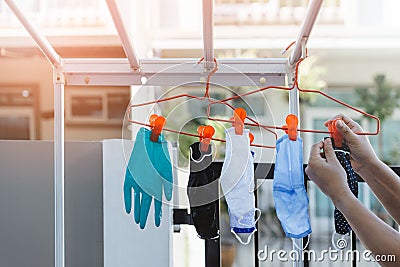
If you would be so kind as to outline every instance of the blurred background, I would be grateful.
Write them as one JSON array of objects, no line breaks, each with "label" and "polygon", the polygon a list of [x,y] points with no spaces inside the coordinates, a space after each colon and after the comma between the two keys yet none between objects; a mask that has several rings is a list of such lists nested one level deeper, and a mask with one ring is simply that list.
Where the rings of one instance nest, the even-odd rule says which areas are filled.
[{"label": "blurred background", "polygon": [[[370,138],[375,150],[382,160],[393,166],[400,164],[400,114],[399,110],[400,66],[400,22],[398,16],[400,4],[397,0],[325,0],[308,44],[309,57],[300,67],[301,87],[323,90],[328,94],[380,117],[382,122],[382,131],[379,136]],[[53,79],[50,65],[2,0],[0,6],[0,140],[53,140]],[[216,58],[283,58],[291,54],[280,54],[296,38],[307,8],[309,0],[215,0],[214,16],[215,54]],[[104,0],[19,0],[18,4],[47,37],[60,55],[64,58],[125,58],[124,53]],[[124,1],[119,2],[127,26],[131,31],[134,43],[141,58],[201,58],[203,54],[201,0],[172,0]],[[166,93],[173,95],[189,89],[184,87],[169,88],[163,87],[83,87],[65,86],[65,140],[99,140],[111,138],[131,138],[133,127],[126,123],[125,112],[128,103],[148,96],[160,96]],[[373,122],[325,98],[304,93],[301,97],[301,127],[311,129],[324,129],[323,121],[338,113],[345,113],[355,119],[367,130],[374,131],[376,126]],[[238,100],[232,104],[243,107],[261,123],[282,125],[289,109],[286,93],[278,91],[267,91]],[[310,182],[309,186],[310,208],[313,230],[309,248],[320,250],[329,248],[333,227],[333,204]],[[258,204],[263,213],[259,228],[261,249],[265,245],[277,249],[291,249],[291,241],[284,236],[274,212],[270,180],[260,185]],[[183,226],[181,233],[174,235],[174,266],[202,266],[204,254],[204,242],[196,237],[193,227]],[[204,120],[207,103],[184,102],[161,106],[162,113],[173,118],[168,122],[176,129],[195,130]],[[224,266],[254,266],[252,246],[243,246],[237,243],[228,231],[222,231],[227,258]],[[364,204],[390,225],[396,227],[393,221],[367,187],[362,184],[359,195]],[[184,188],[187,182],[187,146],[195,140],[183,137],[169,136],[170,140],[179,141],[181,154],[179,161],[180,169],[178,183]],[[257,88],[211,86],[211,97],[219,99],[246,92]],[[324,135],[304,134],[304,159],[306,163],[311,144],[322,139]],[[257,129],[252,129],[256,143],[274,144],[273,137]],[[274,151],[256,150],[256,162],[274,162]],[[215,106],[215,115],[226,119],[232,116],[231,111]],[[186,190],[181,190],[180,205],[187,208]],[[216,160],[223,160],[224,148],[218,144]],[[265,261],[265,266],[288,266],[292,264]],[[203,95],[203,88],[190,87],[191,93]],[[223,129],[227,125],[215,125],[219,136],[223,137]],[[342,263],[327,262],[317,266],[342,266]],[[221,229],[229,227],[224,218],[222,209]],[[359,266],[376,266],[371,263],[363,263]]]}]

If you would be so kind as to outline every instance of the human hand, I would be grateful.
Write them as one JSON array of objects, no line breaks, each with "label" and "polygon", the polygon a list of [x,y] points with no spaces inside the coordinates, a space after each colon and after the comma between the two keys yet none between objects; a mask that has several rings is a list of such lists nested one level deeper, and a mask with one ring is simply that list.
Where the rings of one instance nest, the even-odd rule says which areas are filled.
[{"label": "human hand", "polygon": [[329,126],[327,125],[336,119],[340,119],[336,121],[336,127],[338,131],[342,134],[343,138],[348,146],[350,150],[350,156],[352,166],[355,172],[358,173],[362,170],[364,170],[374,162],[379,161],[370,143],[365,135],[357,135],[356,133],[364,132],[360,125],[345,115],[339,114],[325,122],[325,126]]},{"label": "human hand", "polygon": [[[326,138],[322,143],[322,141],[313,145],[310,152],[310,156],[308,165],[305,171],[308,176],[321,190],[325,194],[335,202],[335,200],[345,195],[352,194],[348,186],[346,173],[340,164],[335,154],[330,138]],[[324,159],[319,151],[323,148],[324,149],[325,157]]]}]

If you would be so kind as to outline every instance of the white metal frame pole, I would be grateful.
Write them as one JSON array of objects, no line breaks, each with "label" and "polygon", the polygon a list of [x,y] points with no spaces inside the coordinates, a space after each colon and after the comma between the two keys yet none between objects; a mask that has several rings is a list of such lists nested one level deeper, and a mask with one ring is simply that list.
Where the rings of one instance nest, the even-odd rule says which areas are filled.
[{"label": "white metal frame pole", "polygon": [[137,56],[137,54],[134,47],[129,34],[123,22],[123,21],[122,17],[115,0],[106,0],[107,5],[109,10],[115,26],[121,41],[125,53],[130,63],[131,67],[134,71],[139,71],[140,69],[140,62]]},{"label": "white metal frame pole", "polygon": [[302,56],[303,48],[307,43],[309,37],[315,23],[320,10],[322,5],[323,0],[312,0],[309,5],[306,13],[305,20],[304,20],[300,31],[297,39],[295,45],[294,49],[290,57],[289,62],[290,65],[295,65],[301,57]]},{"label": "white metal frame pole", "polygon": [[[300,108],[299,104],[300,100],[299,95],[299,91],[297,86],[293,88],[294,89],[289,91],[289,112],[297,116],[299,120],[299,124],[298,127],[300,127]],[[289,85],[292,86],[294,82],[295,77],[294,73],[295,67],[296,66],[289,63]],[[306,45],[304,40],[303,38],[300,42],[300,46],[298,47],[302,48],[299,59],[304,56],[305,56],[305,49]],[[296,61],[295,65],[297,63],[298,62]]]},{"label": "white metal frame pole", "polygon": [[52,65],[57,66],[62,65],[62,60],[61,58],[43,35],[41,35],[34,25],[30,23],[19,8],[14,2],[13,0],[5,0],[9,7],[27,31],[37,44],[43,53],[51,63]]},{"label": "white metal frame pole", "polygon": [[40,33],[33,24],[31,24],[14,2],[11,0],[5,0],[5,1],[27,31],[53,66],[54,92],[54,191],[55,205],[54,209],[55,215],[55,226],[54,245],[55,267],[65,267],[65,252],[64,219],[64,136],[64,86],[65,82],[63,72],[62,73],[63,60],[57,53],[46,38],[42,35]]},{"label": "white metal frame pole", "polygon": [[[322,5],[323,0],[312,0],[309,5],[300,31],[296,41],[295,46],[291,55],[288,61],[289,84],[293,84],[294,80],[294,70],[295,66],[302,56],[304,56],[305,48],[309,37],[315,23],[320,10]],[[299,109],[298,104],[299,100],[297,87],[289,92],[291,93],[289,100],[292,100],[290,106],[290,111],[297,116],[299,116]]]},{"label": "white metal frame pole", "polygon": [[203,0],[203,35],[204,51],[205,71],[209,71],[213,68],[214,64],[214,55],[213,38],[214,40],[213,31],[214,27],[213,18],[213,10],[214,0]]},{"label": "white metal frame pole", "polygon": [[[307,42],[320,10],[323,0],[312,0],[309,5],[306,14],[305,19],[303,23],[297,39],[295,45],[294,49],[288,61],[288,71],[289,85],[292,86],[294,82],[294,74],[295,66],[300,59],[300,58],[305,56],[305,50]],[[296,85],[295,88],[289,92],[289,112],[297,116],[299,120],[299,128],[300,126],[300,122],[299,91]],[[303,241],[302,239],[294,239],[293,248],[294,251],[297,251],[297,255],[302,255]],[[304,266],[304,262],[301,257],[293,262],[293,266],[297,267]]]},{"label": "white metal frame pole", "polygon": [[64,75],[60,69],[53,67],[54,91],[54,169],[55,177],[54,181],[55,201],[55,267],[65,267],[65,229],[64,225],[65,221],[64,196],[64,185],[65,181],[64,176],[64,167],[65,163],[64,154],[64,112],[64,86],[65,82]]},{"label": "white metal frame pole", "polygon": [[[299,121],[298,127],[300,127],[300,117],[299,96],[299,92],[297,87],[296,87],[290,91],[289,92],[289,113],[296,115],[298,117]],[[301,259],[303,244],[303,240],[301,239],[293,239],[293,250],[301,257],[293,261],[293,266],[296,267],[304,266],[304,262]]]}]

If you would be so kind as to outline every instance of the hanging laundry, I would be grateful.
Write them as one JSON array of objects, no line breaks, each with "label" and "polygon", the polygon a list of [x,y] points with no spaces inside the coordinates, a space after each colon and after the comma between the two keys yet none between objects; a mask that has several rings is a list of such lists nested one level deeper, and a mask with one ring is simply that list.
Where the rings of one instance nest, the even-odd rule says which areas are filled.
[{"label": "hanging laundry", "polygon": [[304,184],[303,159],[302,140],[300,136],[297,136],[296,140],[291,140],[288,135],[285,135],[276,141],[276,159],[273,183],[273,196],[277,215],[281,223],[283,229],[287,237],[296,238],[296,239],[308,236],[312,231],[310,222],[308,206],[309,202],[306,190]]},{"label": "hanging laundry", "polygon": [[197,232],[199,237],[203,239],[214,239],[219,237],[218,212],[218,204],[219,198],[218,194],[219,186],[213,169],[211,165],[212,161],[212,145],[208,145],[208,150],[204,152],[200,149],[201,143],[197,142],[190,146],[190,174],[187,188],[187,192],[190,204],[191,215]]},{"label": "hanging laundry", "polygon": [[168,144],[163,135],[161,133],[156,142],[152,142],[150,138],[152,131],[141,127],[136,136],[135,143],[127,167],[123,189],[124,193],[124,200],[126,213],[130,214],[132,210],[132,187],[134,191],[134,221],[140,225],[141,230],[145,227],[152,200],[154,199],[154,215],[155,225],[159,227],[161,220],[162,195],[163,191],[167,200],[171,200],[172,196],[172,181],[173,183],[172,168],[168,148]]},{"label": "hanging laundry", "polygon": [[224,162],[222,168],[220,180],[223,191],[227,202],[230,221],[231,232],[235,235],[239,242],[245,245],[249,244],[252,236],[256,230],[256,225],[255,212],[260,210],[255,208],[254,183],[254,160],[250,149],[249,130],[244,128],[242,136],[235,134],[235,128],[233,127],[226,130],[226,152]]}]

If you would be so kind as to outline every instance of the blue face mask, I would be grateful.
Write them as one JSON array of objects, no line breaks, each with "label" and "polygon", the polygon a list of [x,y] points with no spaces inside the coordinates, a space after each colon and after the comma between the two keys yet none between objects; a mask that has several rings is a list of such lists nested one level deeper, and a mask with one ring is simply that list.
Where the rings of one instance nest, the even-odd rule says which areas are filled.
[{"label": "blue face mask", "polygon": [[304,185],[304,180],[302,150],[302,140],[299,136],[295,142],[289,139],[288,135],[285,135],[276,142],[276,152],[277,150],[273,184],[273,194],[276,212],[286,236],[293,238],[302,238],[308,235],[312,232],[309,216],[308,205],[309,203],[307,194]]}]

